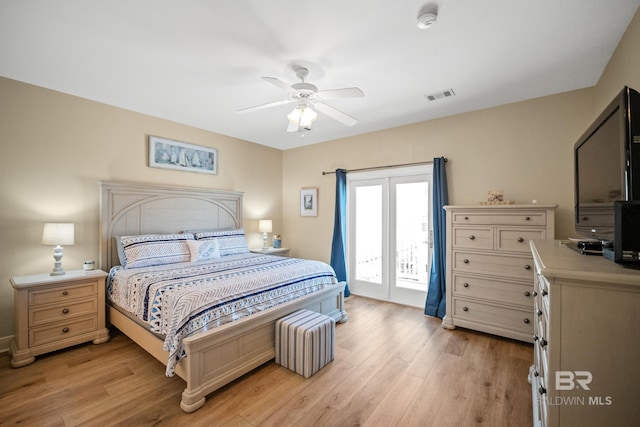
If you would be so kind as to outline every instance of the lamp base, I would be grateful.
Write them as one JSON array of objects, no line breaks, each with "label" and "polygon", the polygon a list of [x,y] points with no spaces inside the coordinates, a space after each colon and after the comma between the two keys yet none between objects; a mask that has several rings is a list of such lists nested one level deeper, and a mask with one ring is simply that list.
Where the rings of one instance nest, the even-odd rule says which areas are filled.
[{"label": "lamp base", "polygon": [[61,260],[63,256],[63,248],[59,245],[54,248],[54,252],[53,256],[55,260],[53,271],[49,274],[52,276],[64,275],[65,273],[62,266]]}]

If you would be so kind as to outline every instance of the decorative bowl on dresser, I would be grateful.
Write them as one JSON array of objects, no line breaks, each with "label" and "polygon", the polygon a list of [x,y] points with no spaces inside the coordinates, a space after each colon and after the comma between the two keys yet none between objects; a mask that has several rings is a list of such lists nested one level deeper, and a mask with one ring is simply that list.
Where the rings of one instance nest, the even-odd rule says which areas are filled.
[{"label": "decorative bowl on dresser", "polygon": [[530,239],[554,239],[556,205],[511,205],[450,206],[446,206],[446,236],[447,252],[446,283],[447,288],[446,313],[442,325],[449,330],[458,326],[528,342],[532,342],[533,320],[534,263],[529,246]]},{"label": "decorative bowl on dresser", "polygon": [[54,276],[46,274],[12,277],[11,284],[14,289],[14,311],[15,335],[11,345],[11,366],[15,368],[22,367],[34,362],[35,356],[89,341],[98,344],[109,341],[109,332],[105,325],[105,279],[108,274],[100,270],[74,270],[62,275]]}]

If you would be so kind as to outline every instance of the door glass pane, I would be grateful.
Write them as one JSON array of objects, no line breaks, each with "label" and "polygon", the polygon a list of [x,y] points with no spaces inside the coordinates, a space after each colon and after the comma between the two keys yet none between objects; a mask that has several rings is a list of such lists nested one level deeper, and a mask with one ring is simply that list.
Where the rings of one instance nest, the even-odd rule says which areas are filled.
[{"label": "door glass pane", "polygon": [[358,280],[380,284],[382,283],[382,185],[374,185],[372,186],[359,186],[355,188],[355,216],[355,278]]},{"label": "door glass pane", "polygon": [[413,183],[400,183],[396,185],[396,282],[394,286],[426,291],[428,287],[429,249],[429,244],[428,203],[428,182],[415,182]]}]

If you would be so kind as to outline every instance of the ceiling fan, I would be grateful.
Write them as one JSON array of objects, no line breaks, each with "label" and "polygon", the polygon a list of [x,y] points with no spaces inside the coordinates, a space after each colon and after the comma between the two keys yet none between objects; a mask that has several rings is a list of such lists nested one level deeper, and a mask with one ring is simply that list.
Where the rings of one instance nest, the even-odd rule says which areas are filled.
[{"label": "ceiling fan", "polygon": [[286,132],[309,131],[313,122],[318,117],[314,108],[324,114],[348,126],[352,126],[358,123],[356,119],[322,102],[326,100],[359,97],[363,97],[364,93],[357,87],[320,91],[316,86],[305,81],[309,72],[306,67],[296,67],[295,72],[301,82],[289,85],[274,77],[262,77],[262,79],[275,85],[289,93],[289,98],[238,110],[237,113],[246,113],[295,102],[297,107],[287,116],[290,122]]}]

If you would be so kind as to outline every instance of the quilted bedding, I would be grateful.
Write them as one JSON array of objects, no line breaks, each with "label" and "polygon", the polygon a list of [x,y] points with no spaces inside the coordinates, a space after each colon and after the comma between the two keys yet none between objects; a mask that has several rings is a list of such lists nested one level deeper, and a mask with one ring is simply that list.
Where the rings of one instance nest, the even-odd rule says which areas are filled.
[{"label": "quilted bedding", "polygon": [[188,262],[166,265],[127,269],[117,266],[110,271],[107,289],[107,298],[114,304],[130,312],[148,325],[151,331],[165,336],[164,350],[169,352],[166,375],[173,376],[177,362],[185,356],[182,339],[317,291],[337,283],[334,270],[323,262],[250,253],[226,256],[206,262]]}]

